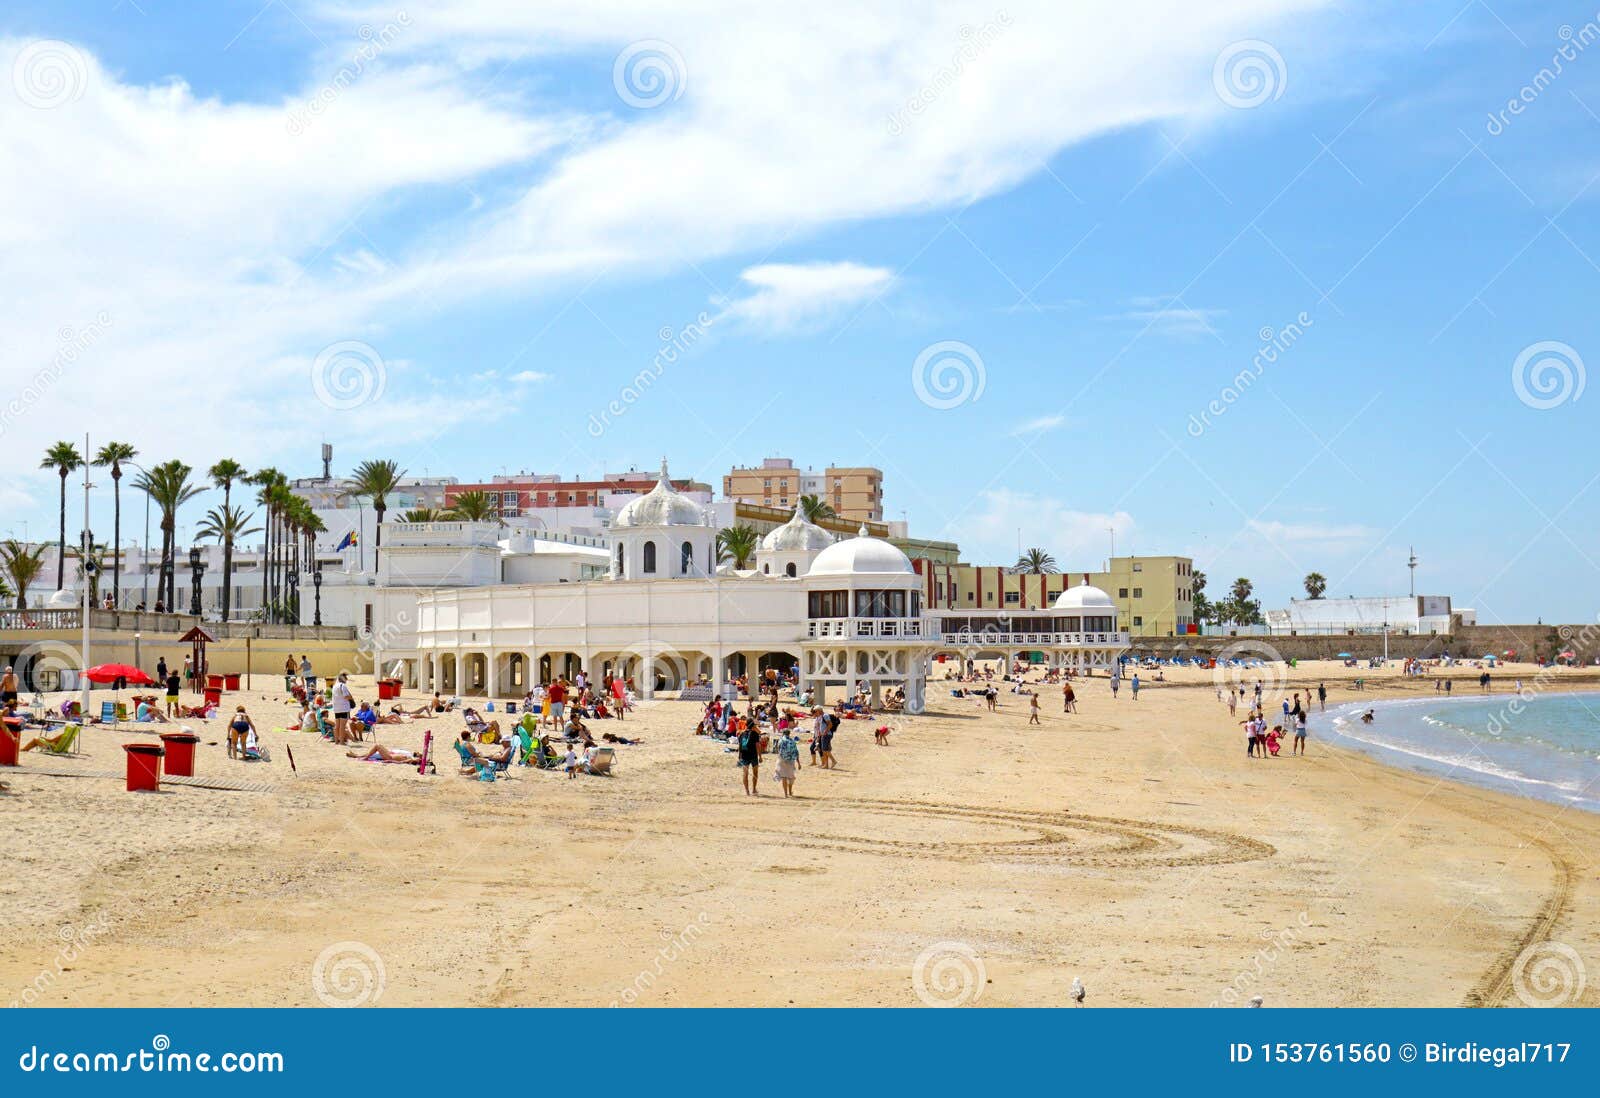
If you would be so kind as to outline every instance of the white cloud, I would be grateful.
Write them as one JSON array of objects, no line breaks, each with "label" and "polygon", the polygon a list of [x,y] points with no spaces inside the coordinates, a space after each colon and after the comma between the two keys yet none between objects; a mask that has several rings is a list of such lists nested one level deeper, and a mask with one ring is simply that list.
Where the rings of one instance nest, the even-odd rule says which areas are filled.
[{"label": "white cloud", "polygon": [[511,374],[510,381],[521,384],[535,384],[550,380],[554,376],[544,372],[530,370],[526,370]]},{"label": "white cloud", "polygon": [[[1289,32],[1290,20],[1332,0],[1158,0],[1109,8],[1007,0],[1008,26],[949,78],[968,27],[985,27],[998,9],[949,1],[756,7],[731,2],[688,5],[460,0],[418,16],[307,124],[303,117],[360,44],[359,25],[385,26],[395,11],[331,3],[303,12],[329,47],[298,86],[252,101],[200,96],[182,82],[132,83],[82,48],[81,93],[51,110],[0,93],[0,124],[11,160],[28,168],[0,174],[0,249],[27,260],[0,266],[0,329],[7,333],[6,359],[28,378],[59,354],[60,330],[109,317],[106,336],[3,429],[8,448],[42,451],[66,421],[101,424],[154,457],[180,451],[197,467],[228,453],[251,465],[309,452],[331,426],[314,402],[308,371],[324,346],[357,339],[386,357],[414,357],[389,324],[490,292],[580,289],[605,271],[652,276],[732,253],[769,254],[785,242],[862,220],[959,206],[1019,184],[1062,147],[1140,123],[1220,115],[1209,72],[1218,50],[1234,39]],[[748,269],[740,315],[782,329],[882,290],[886,271],[864,265],[763,263]],[[432,362],[391,373],[374,425],[422,424],[420,445],[479,414],[504,414],[504,405],[430,385]],[[666,39],[683,58],[683,94],[657,110],[631,110],[612,94],[609,58],[639,38]],[[559,63],[587,113],[553,101],[541,65]],[[0,38],[0,73],[10,74],[25,40]],[[182,393],[182,441],[173,439],[173,393]],[[911,115],[906,104],[930,87],[938,93]]]},{"label": "white cloud", "polygon": [[838,313],[845,308],[869,301],[887,291],[894,281],[893,273],[886,268],[870,267],[851,262],[804,264],[765,264],[745,269],[740,276],[741,282],[754,289],[752,294],[726,302],[722,315],[775,331],[788,331],[815,323]]},{"label": "white cloud", "polygon": [[1043,433],[1060,427],[1066,423],[1066,416],[1058,414],[1037,417],[1019,424],[1009,432],[1013,437]]},{"label": "white cloud", "polygon": [[1129,301],[1130,308],[1119,315],[1121,319],[1130,320],[1162,333],[1189,336],[1203,334],[1216,334],[1213,322],[1227,315],[1225,310],[1213,308],[1193,308],[1169,298],[1139,297]]}]

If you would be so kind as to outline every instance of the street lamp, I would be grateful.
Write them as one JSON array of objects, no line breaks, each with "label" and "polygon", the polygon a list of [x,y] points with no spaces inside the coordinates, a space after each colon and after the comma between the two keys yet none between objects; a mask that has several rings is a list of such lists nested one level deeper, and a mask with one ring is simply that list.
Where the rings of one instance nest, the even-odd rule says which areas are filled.
[{"label": "street lamp", "polygon": [[315,590],[314,626],[320,627],[322,623],[320,608],[320,595],[323,579],[321,563],[317,561],[312,576],[313,583]]},{"label": "street lamp", "polygon": [[191,547],[189,554],[191,573],[191,597],[190,614],[198,618],[202,615],[201,592],[201,578],[205,569],[201,548],[197,545]]}]

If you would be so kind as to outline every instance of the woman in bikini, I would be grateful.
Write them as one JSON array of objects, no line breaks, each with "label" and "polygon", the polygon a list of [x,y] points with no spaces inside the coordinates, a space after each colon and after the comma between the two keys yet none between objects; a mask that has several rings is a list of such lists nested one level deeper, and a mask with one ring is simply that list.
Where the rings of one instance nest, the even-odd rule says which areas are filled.
[{"label": "woman in bikini", "polygon": [[243,705],[239,705],[228,725],[228,745],[227,750],[229,758],[242,760],[245,756],[245,749],[248,736],[256,730]]}]

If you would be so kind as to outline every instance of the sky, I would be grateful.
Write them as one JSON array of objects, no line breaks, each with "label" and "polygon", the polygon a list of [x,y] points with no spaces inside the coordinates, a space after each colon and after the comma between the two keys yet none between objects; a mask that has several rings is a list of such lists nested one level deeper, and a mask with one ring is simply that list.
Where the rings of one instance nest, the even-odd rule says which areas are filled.
[{"label": "sky", "polygon": [[[53,536],[59,480],[38,459],[54,440],[129,441],[151,462],[177,457],[202,470],[219,457],[315,476],[320,442],[334,444],[336,473],[372,457],[467,481],[520,470],[583,475],[658,464],[718,486],[728,468],[783,454],[803,465],[876,465],[885,471],[886,515],[990,565],[1040,545],[1068,571],[1096,569],[1109,552],[1191,555],[1217,591],[1245,575],[1268,608],[1283,605],[1316,570],[1333,596],[1405,593],[1413,546],[1418,592],[1448,595],[1487,622],[1593,621],[1600,606],[1599,507],[1584,359],[1600,360],[1600,15],[1593,4],[1280,0],[1089,3],[678,4],[460,1],[423,5],[22,1],[0,11],[0,363],[0,536]],[[91,517],[98,536],[111,530],[109,477],[99,477]]]}]

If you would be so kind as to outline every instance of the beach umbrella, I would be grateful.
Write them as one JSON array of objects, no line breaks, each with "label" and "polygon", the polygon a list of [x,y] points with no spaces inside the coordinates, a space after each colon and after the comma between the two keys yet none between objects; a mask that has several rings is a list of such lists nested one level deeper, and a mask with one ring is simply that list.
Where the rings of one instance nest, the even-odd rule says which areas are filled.
[{"label": "beach umbrella", "polygon": [[107,683],[122,679],[133,685],[153,685],[156,681],[142,670],[134,666],[123,664],[102,664],[87,669],[84,674],[89,681],[99,683]]},{"label": "beach umbrella", "polygon": [[1339,652],[1336,658],[1345,659],[1354,658],[1351,653],[1347,652]]}]

